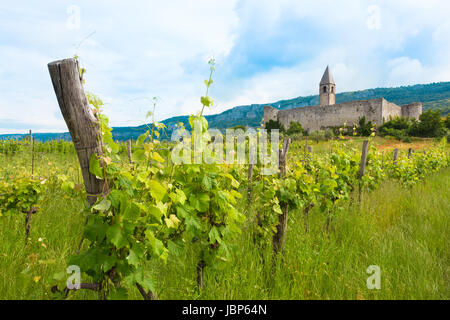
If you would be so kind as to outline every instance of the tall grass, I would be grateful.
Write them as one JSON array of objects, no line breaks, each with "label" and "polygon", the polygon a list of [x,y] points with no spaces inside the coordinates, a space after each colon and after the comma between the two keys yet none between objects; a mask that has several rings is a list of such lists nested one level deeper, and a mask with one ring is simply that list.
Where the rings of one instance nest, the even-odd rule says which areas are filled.
[{"label": "tall grass", "polygon": [[[167,264],[148,264],[148,271],[157,281],[157,291],[161,299],[450,299],[450,168],[432,176],[411,189],[404,189],[394,182],[388,181],[371,194],[363,194],[362,205],[352,204],[333,218],[331,230],[325,231],[326,215],[315,209],[309,213],[309,228],[306,232],[304,217],[300,211],[290,211],[286,247],[274,262],[271,256],[271,247],[263,248],[255,246],[249,225],[236,242],[233,261],[223,264],[216,270],[206,268],[204,281],[205,287],[201,292],[197,290],[195,279],[196,253],[189,248],[182,257],[170,256]],[[0,299],[49,299],[53,273],[65,270],[67,257],[75,253],[81,237],[85,216],[86,201],[81,197],[69,197],[57,187],[46,191],[39,212],[31,218],[31,240],[25,245],[24,232],[24,216],[0,217]],[[381,290],[369,290],[366,285],[367,274],[366,270],[369,265],[378,265],[381,269]],[[97,299],[96,293],[80,291],[69,295],[70,299]],[[51,160],[61,167],[67,166],[66,158]],[[132,288],[129,298],[140,299],[138,291]],[[74,165],[77,159],[71,157],[69,165]],[[251,217],[256,214],[251,208],[247,214]],[[47,160],[38,162],[44,167]]]}]

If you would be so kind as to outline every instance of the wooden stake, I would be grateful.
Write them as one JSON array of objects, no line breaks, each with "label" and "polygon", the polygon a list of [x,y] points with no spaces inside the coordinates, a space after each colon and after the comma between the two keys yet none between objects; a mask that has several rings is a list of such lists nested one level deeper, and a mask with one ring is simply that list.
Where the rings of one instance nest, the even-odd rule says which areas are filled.
[{"label": "wooden stake", "polygon": [[252,152],[251,151],[249,147],[249,158],[248,177],[248,188],[247,193],[248,191],[248,195],[247,202],[249,206],[251,201],[252,195],[252,189],[253,171],[254,153]]},{"label": "wooden stake", "polygon": [[396,149],[398,148],[394,149],[393,156],[393,164],[395,165],[397,164],[398,156],[398,149]]},{"label": "wooden stake", "polygon": [[365,175],[366,161],[367,161],[368,147],[369,141],[364,139],[363,144],[361,157],[360,168],[359,179],[360,179]]},{"label": "wooden stake", "polygon": [[[276,234],[274,234],[273,239],[273,250],[274,254],[279,253],[282,249],[284,245],[286,236],[286,232],[288,216],[288,203],[281,203],[282,214],[279,217],[279,222],[276,228],[277,230]],[[279,154],[279,171],[280,169],[279,177],[281,178],[285,177],[286,173],[286,160],[288,151],[291,143],[291,139],[287,137],[283,144],[283,148]]]},{"label": "wooden stake", "polygon": [[131,140],[128,140],[127,143],[127,149],[129,162],[131,165],[132,161],[132,153],[131,144]]},{"label": "wooden stake", "polygon": [[77,61],[74,59],[66,59],[57,61],[48,64],[50,74],[60,109],[69,130],[79,161],[81,167],[89,205],[93,205],[96,201],[98,196],[108,192],[108,187],[104,180],[97,179],[96,176],[89,171],[89,162],[92,154],[102,155],[101,133],[98,119],[93,113],[88,103],[82,84]]},{"label": "wooden stake", "polygon": [[31,139],[31,146],[32,162],[32,178],[34,174],[34,137],[31,133],[31,129],[30,131]]},{"label": "wooden stake", "polygon": [[412,154],[412,148],[409,148],[408,151],[408,159],[410,159]]},{"label": "wooden stake", "polygon": [[365,175],[366,161],[367,163],[368,146],[369,142],[368,140],[364,140],[363,142],[361,158],[360,166],[359,179],[359,203],[361,203],[361,196],[362,192],[361,185],[361,180],[364,175]]},{"label": "wooden stake", "polygon": [[312,161],[313,159],[313,150],[311,146],[308,146],[307,150],[308,149],[309,156],[309,160]]}]

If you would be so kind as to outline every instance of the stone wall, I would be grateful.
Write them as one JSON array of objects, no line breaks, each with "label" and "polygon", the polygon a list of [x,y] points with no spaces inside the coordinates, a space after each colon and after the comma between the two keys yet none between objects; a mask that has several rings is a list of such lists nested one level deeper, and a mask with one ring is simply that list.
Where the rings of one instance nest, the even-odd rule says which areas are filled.
[{"label": "stone wall", "polygon": [[410,103],[412,104],[402,105],[401,108],[402,117],[404,117],[413,118],[418,120],[420,115],[422,114],[422,103]]},{"label": "stone wall", "polygon": [[378,99],[355,101],[325,106],[310,106],[284,110],[279,110],[269,106],[264,107],[264,124],[271,120],[278,120],[287,130],[292,122],[299,122],[306,131],[311,132],[328,128],[342,126],[346,123],[349,126],[357,125],[361,117],[365,116],[366,121],[371,121],[378,126],[391,117],[400,116],[413,118],[417,119],[422,112],[422,103],[416,103],[410,104],[401,107],[382,98]]},{"label": "stone wall", "polygon": [[279,110],[274,108],[270,106],[265,106],[264,109],[264,124],[265,124],[271,120],[277,121],[278,119],[278,114]]},{"label": "stone wall", "polygon": [[310,132],[321,130],[331,127],[341,126],[345,123],[349,126],[351,126],[358,123],[360,118],[364,115],[366,116],[366,121],[372,121],[380,124],[382,120],[382,99],[374,99],[376,100],[357,101],[349,102],[327,106],[311,106],[288,110],[282,110],[278,112],[278,120],[283,124],[285,128],[289,128],[291,122],[299,122],[303,128]]},{"label": "stone wall", "polygon": [[389,121],[390,118],[399,117],[402,115],[401,107],[384,99],[382,99],[382,117],[381,122],[378,122],[377,125],[381,125],[384,121]]}]

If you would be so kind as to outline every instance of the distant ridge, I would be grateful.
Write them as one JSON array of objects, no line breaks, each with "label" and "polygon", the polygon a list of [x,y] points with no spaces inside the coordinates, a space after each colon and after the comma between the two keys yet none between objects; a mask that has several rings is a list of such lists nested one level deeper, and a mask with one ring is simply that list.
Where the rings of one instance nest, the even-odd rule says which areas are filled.
[{"label": "distant ridge", "polygon": [[[399,105],[402,105],[414,102],[422,102],[424,111],[428,109],[441,109],[444,116],[450,112],[450,82],[437,82],[439,83],[422,84],[389,88],[377,88],[351,92],[347,92],[336,94],[336,103],[349,102],[347,101],[376,99],[382,97],[389,101]],[[218,114],[205,116],[209,123],[210,128],[224,129],[240,125],[255,127],[260,126],[264,113],[264,106],[269,105],[279,109],[289,109],[320,104],[318,95],[311,96],[301,97],[286,100],[282,100],[272,103],[255,104],[235,107]],[[135,139],[147,130],[147,126],[143,125],[134,127],[114,127],[113,130],[114,139],[121,141],[131,139]],[[188,116],[175,116],[162,121],[168,128],[166,138],[169,138],[175,126],[179,122],[183,122],[188,128]],[[70,136],[68,132],[65,133],[35,133],[35,139],[43,141],[54,139],[61,139],[70,140]],[[3,134],[0,138],[21,138],[28,134]]]}]

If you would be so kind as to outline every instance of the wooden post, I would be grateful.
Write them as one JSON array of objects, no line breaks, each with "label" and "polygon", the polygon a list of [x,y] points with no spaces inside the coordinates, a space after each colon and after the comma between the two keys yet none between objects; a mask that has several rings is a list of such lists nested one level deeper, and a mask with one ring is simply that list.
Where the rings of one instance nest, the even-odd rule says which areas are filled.
[{"label": "wooden post", "polygon": [[309,156],[309,160],[312,161],[313,159],[313,150],[311,146],[308,146],[307,150],[308,149]]},{"label": "wooden post", "polygon": [[307,150],[308,146],[308,136],[304,137],[306,138],[305,141],[305,152]]},{"label": "wooden post", "polygon": [[[283,213],[279,216],[279,222],[276,228],[277,232],[273,237],[273,250],[274,254],[279,253],[282,249],[284,245],[286,236],[286,232],[288,216],[288,203],[281,203],[280,205]],[[279,154],[279,171],[280,169],[279,177],[281,178],[285,177],[286,173],[286,160],[288,151],[290,146],[291,140],[292,139],[288,138],[283,142],[283,148]]]},{"label": "wooden post", "polygon": [[369,141],[368,140],[364,140],[363,142],[362,153],[361,157],[360,168],[359,179],[360,179],[365,175],[366,161],[367,161],[368,145]]},{"label": "wooden post", "polygon": [[128,140],[127,143],[127,149],[129,162],[131,165],[132,161],[132,153],[131,144],[131,140]]},{"label": "wooden post", "polygon": [[363,142],[361,158],[360,166],[359,179],[359,203],[361,203],[361,195],[362,191],[361,186],[361,180],[364,175],[365,175],[366,161],[367,161],[368,147],[369,142],[368,140],[364,140]]},{"label": "wooden post", "polygon": [[32,163],[32,178],[34,174],[34,137],[31,133],[31,129],[30,131],[31,140],[31,147]]},{"label": "wooden post", "polygon": [[108,192],[107,187],[104,180],[97,179],[96,176],[89,171],[89,162],[92,154],[102,155],[102,148],[100,128],[98,120],[92,111],[88,103],[82,84],[77,61],[74,59],[65,59],[49,63],[48,67],[60,109],[68,128],[80,163],[89,204],[92,205],[96,202],[98,196]]},{"label": "wooden post", "polygon": [[410,159],[412,154],[412,148],[409,148],[408,151],[408,159]]},{"label": "wooden post", "polygon": [[395,165],[397,164],[398,156],[398,149],[396,148],[394,149],[393,158],[393,164]]},{"label": "wooden post", "polygon": [[251,201],[252,195],[252,187],[253,171],[254,153],[252,152],[251,151],[249,147],[249,158],[248,177],[248,189],[247,191],[248,193],[247,202],[249,206]]}]

